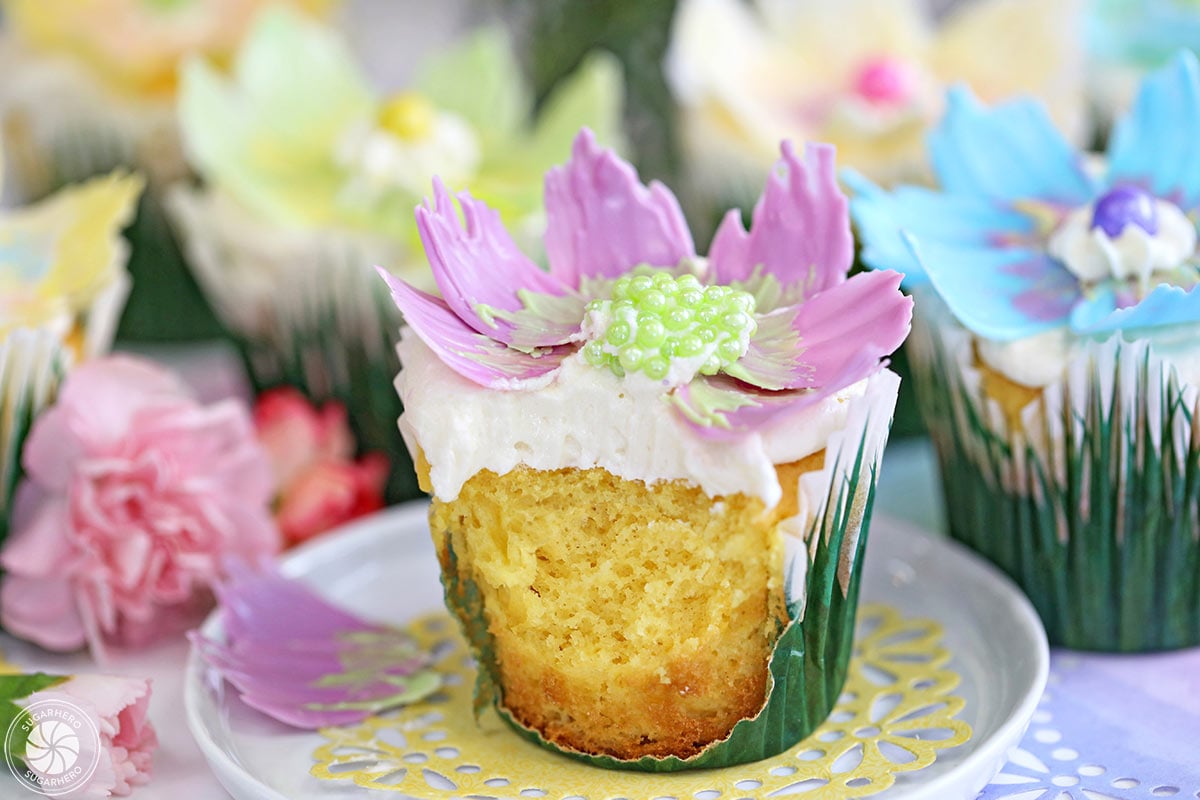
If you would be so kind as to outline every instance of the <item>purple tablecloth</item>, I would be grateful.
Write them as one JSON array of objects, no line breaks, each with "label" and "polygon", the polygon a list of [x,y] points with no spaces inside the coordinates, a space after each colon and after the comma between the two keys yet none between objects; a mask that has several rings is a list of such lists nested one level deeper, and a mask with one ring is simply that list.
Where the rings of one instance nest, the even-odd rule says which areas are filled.
[{"label": "purple tablecloth", "polygon": [[[1200,798],[1200,648],[1171,653],[1140,655],[1103,655],[1054,649],[1047,689],[1026,736],[1009,763],[980,796],[980,800],[1098,800],[1109,798]],[[903,441],[890,444],[881,475],[877,509],[891,516],[906,519],[928,530],[944,531],[933,453],[927,441]]]}]

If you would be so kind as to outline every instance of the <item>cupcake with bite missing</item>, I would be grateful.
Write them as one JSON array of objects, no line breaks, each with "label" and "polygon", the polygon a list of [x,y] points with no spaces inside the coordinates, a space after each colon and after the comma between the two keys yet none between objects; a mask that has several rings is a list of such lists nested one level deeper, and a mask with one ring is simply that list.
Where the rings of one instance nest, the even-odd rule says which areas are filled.
[{"label": "cupcake with bite missing", "polygon": [[432,502],[430,520],[449,606],[461,622],[480,664],[478,698],[537,743],[602,766],[656,771],[719,766],[771,756],[797,743],[827,716],[844,682],[875,479],[899,384],[882,361],[907,335],[911,309],[893,273],[869,273],[846,279],[853,253],[845,199],[835,183],[832,148],[811,145],[801,157],[787,144],[746,231],[736,210],[727,217],[706,258],[699,256],[675,199],[666,186],[640,183],[634,170],[585,131],[576,138],[570,161],[545,177],[547,271],[520,251],[488,205],[435,183],[435,197],[417,210],[419,229],[440,295],[426,293],[382,272],[407,323],[400,344],[401,428]]}]

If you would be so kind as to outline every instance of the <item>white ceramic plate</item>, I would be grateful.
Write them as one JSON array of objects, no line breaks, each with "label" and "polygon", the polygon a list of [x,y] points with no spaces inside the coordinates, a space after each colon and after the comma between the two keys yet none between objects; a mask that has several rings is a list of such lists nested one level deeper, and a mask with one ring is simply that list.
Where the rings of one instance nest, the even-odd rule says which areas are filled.
[{"label": "white ceramic plate", "polygon": [[[887,603],[907,615],[939,620],[953,658],[950,666],[963,677],[957,693],[967,701],[962,717],[973,726],[974,736],[966,745],[940,754],[934,766],[918,772],[901,774],[892,788],[873,796],[882,800],[970,800],[1004,764],[1007,752],[1022,737],[1046,682],[1049,654],[1044,631],[1029,602],[997,570],[951,542],[877,515],[872,524],[861,601]],[[396,624],[441,606],[441,590],[423,502],[376,514],[293,553],[283,562],[284,573],[303,579],[332,601],[371,618]],[[321,781],[309,775],[312,751],[324,741],[317,734],[285,728],[245,706],[191,653],[184,686],[188,725],[219,780],[237,800],[333,800],[400,795],[372,792],[347,783]],[[216,620],[211,616],[202,629],[209,635],[220,634]]]}]

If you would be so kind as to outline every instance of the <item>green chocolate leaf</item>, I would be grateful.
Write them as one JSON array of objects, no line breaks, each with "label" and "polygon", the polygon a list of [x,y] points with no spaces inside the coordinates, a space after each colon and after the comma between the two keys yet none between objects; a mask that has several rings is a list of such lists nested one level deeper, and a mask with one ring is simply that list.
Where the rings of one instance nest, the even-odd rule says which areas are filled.
[{"label": "green chocolate leaf", "polygon": [[780,308],[768,314],[758,317],[759,326],[745,355],[735,363],[724,369],[726,374],[763,389],[777,391],[796,385],[797,374],[804,375],[803,349],[800,336],[793,328],[794,312],[788,308]]},{"label": "green chocolate leaf", "polygon": [[486,159],[502,152],[521,132],[521,126],[531,113],[532,98],[514,57],[508,37],[498,28],[482,29],[464,43],[422,65],[416,83],[416,89],[426,95],[441,109],[456,114],[469,123],[482,139]]}]

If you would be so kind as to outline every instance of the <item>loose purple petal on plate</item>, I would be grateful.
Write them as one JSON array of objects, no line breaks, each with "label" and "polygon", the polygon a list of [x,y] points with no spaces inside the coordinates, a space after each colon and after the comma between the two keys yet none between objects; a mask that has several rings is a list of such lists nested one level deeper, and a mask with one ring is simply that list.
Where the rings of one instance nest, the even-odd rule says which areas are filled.
[{"label": "loose purple petal on plate", "polygon": [[557,369],[563,357],[571,352],[571,348],[557,348],[533,355],[507,346],[475,331],[459,318],[444,300],[414,288],[381,268],[376,268],[390,288],[393,299],[403,314],[407,325],[430,347],[443,363],[459,374],[477,384],[494,389],[519,389],[534,385]]},{"label": "loose purple petal on plate", "polygon": [[695,255],[693,240],[676,198],[665,186],[655,181],[648,187],[641,184],[633,167],[610,150],[599,146],[590,130],[583,129],[576,138],[569,163],[552,169],[546,174],[544,194],[547,219],[545,246],[552,274],[574,289],[586,277],[618,277],[639,264],[670,268]]},{"label": "loose purple petal on plate", "polygon": [[228,566],[229,581],[216,587],[217,599],[223,610],[223,622],[227,635],[237,640],[249,635],[245,625],[253,625],[254,634],[261,642],[274,643],[291,635],[291,617],[305,618],[307,629],[317,637],[356,630],[378,630],[378,626],[372,625],[327,603],[300,584],[275,573],[258,573],[243,564],[234,563]]},{"label": "loose purple petal on plate", "polygon": [[[436,282],[445,301],[458,317],[476,331],[498,341],[507,342],[513,337],[513,323],[494,318],[492,311],[517,311],[524,307],[517,291],[524,290],[549,295],[565,294],[569,289],[559,279],[542,270],[516,246],[496,211],[464,192],[458,195],[464,222],[460,223],[454,199],[440,178],[434,180],[434,202],[427,201],[416,209],[418,229]],[[523,331],[525,340],[533,338],[540,347],[563,343],[572,331],[565,331],[545,320],[545,329],[536,335],[529,331]]]},{"label": "loose purple petal on plate", "polygon": [[[779,309],[759,319],[759,329],[751,340],[748,351],[727,373],[743,381],[766,390],[803,389],[830,386],[840,380],[860,381],[867,374],[846,376],[843,365],[860,358],[876,364],[897,349],[909,332],[913,302],[898,290],[902,275],[889,270],[863,273],[812,296],[800,304]],[[836,391],[845,385],[832,385]]]},{"label": "loose purple petal on plate", "polygon": [[217,590],[223,640],[208,639],[195,631],[190,637],[197,655],[237,689],[243,702],[286,724],[306,728],[354,723],[373,713],[422,699],[441,685],[440,676],[431,669],[432,655],[419,651],[414,641],[402,631],[370,623],[330,605],[305,586],[271,571],[259,573],[240,567]]},{"label": "loose purple petal on plate", "polygon": [[853,260],[853,245],[847,199],[838,186],[834,161],[834,148],[828,145],[808,144],[802,161],[789,141],[781,145],[782,157],[768,178],[763,195],[755,207],[749,234],[743,227],[740,213],[736,209],[728,212],[713,241],[708,258],[716,284],[750,280],[757,266],[773,276],[785,287],[798,287],[804,296],[830,287],[844,280]]}]

